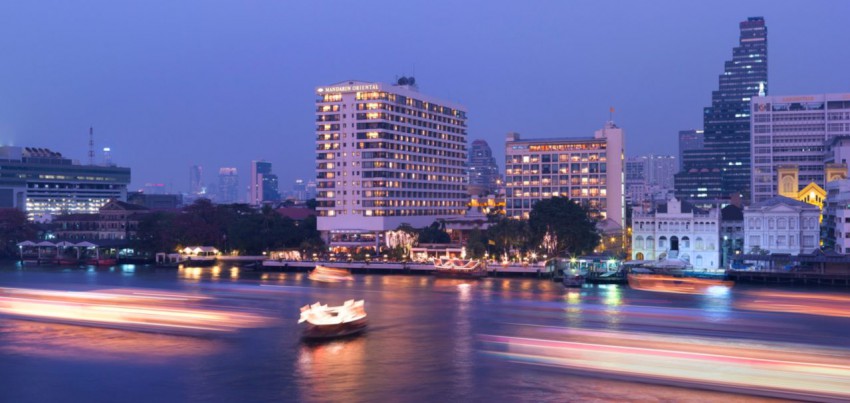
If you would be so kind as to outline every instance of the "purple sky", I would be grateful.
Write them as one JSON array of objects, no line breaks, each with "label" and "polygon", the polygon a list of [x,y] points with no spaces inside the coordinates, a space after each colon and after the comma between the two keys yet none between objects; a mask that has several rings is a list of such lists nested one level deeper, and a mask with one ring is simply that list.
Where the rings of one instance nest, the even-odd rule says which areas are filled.
[{"label": "purple sky", "polygon": [[702,127],[702,112],[737,39],[739,22],[749,16],[764,16],[769,30],[769,71],[771,95],[850,91],[849,78],[850,1],[782,1],[744,2],[642,1],[462,2],[448,1],[324,2],[304,1],[6,1],[0,8],[0,143],[51,148],[75,159],[86,160],[88,126],[94,125],[97,150],[110,145],[115,163],[132,168],[134,190],[146,183],[164,183],[176,191],[187,191],[189,165],[202,164],[208,182],[222,165],[238,167],[242,186],[247,184],[248,163],[253,159],[271,160],[285,190],[297,178],[314,176],[314,87],[351,79],[391,82],[396,76],[414,74],[422,92],[467,106],[470,139],[487,139],[502,164],[505,133],[515,130],[529,137],[589,136],[607,120],[609,105],[616,108],[615,121],[627,131],[627,154],[676,154],[676,135],[679,129]]}]

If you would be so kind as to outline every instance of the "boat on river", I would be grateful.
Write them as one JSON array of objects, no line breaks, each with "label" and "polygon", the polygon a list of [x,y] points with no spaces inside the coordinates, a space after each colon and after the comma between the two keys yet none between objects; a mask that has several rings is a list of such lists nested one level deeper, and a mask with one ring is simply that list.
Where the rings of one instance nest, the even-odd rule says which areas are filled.
[{"label": "boat on river", "polygon": [[349,336],[363,332],[367,325],[367,315],[364,308],[364,300],[347,300],[340,306],[329,306],[319,302],[301,307],[299,323],[307,323],[303,333],[303,339],[325,339]]},{"label": "boat on river", "polygon": [[628,283],[631,288],[645,291],[675,293],[686,294],[707,294],[713,289],[724,290],[732,287],[734,282],[717,279],[686,277],[680,277],[663,274],[657,274],[649,272],[640,272],[636,270],[628,274]]},{"label": "boat on river", "polygon": [[472,278],[478,278],[486,276],[486,269],[484,263],[478,260],[468,260],[446,259],[447,260],[437,259],[433,261],[435,269],[434,274],[438,276],[445,277]]},{"label": "boat on river", "polygon": [[318,264],[308,275],[309,280],[324,282],[331,282],[352,281],[353,277],[349,271],[344,269],[327,267]]}]

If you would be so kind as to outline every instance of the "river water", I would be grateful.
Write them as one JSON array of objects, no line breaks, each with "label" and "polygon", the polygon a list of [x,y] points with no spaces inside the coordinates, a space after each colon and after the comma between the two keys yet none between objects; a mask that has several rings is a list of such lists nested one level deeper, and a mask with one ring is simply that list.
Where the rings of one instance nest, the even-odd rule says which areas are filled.
[{"label": "river water", "polygon": [[[593,339],[634,337],[632,344],[659,336],[684,343],[696,340],[723,343],[730,352],[755,346],[810,346],[835,350],[840,359],[846,352],[850,319],[844,316],[743,309],[740,304],[753,298],[743,287],[707,295],[667,294],[633,290],[626,286],[598,285],[569,290],[552,281],[517,278],[491,278],[475,281],[396,275],[355,275],[353,283],[312,283],[304,273],[256,273],[233,268],[162,269],[129,265],[111,268],[20,267],[10,263],[0,265],[0,287],[33,288],[72,291],[120,289],[161,290],[209,297],[215,306],[270,318],[270,324],[225,335],[156,333],[0,318],[0,402],[116,401],[127,402],[257,402],[302,401],[306,402],[577,401],[770,401],[740,388],[728,394],[724,385],[674,382],[653,376],[630,376],[628,372],[585,371],[545,362],[546,350],[539,356],[506,354],[507,350],[487,340],[498,336],[513,340],[566,340],[572,331],[588,331],[583,337]],[[365,299],[370,322],[369,332],[357,337],[322,343],[302,343],[297,322],[300,306],[318,301],[335,305],[349,299]]]}]

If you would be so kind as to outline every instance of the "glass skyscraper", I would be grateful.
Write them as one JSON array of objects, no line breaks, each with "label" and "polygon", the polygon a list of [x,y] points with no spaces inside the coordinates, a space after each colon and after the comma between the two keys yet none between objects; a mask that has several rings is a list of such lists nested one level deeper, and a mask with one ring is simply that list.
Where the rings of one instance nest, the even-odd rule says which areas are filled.
[{"label": "glass skyscraper", "polygon": [[740,44],[733,49],[733,58],[725,62],[724,72],[719,78],[719,89],[712,92],[712,105],[704,109],[704,148],[685,151],[682,157],[683,170],[675,177],[677,197],[698,201],[713,202],[729,198],[730,194],[743,194],[745,199],[749,199],[751,175],[750,126],[750,102],[753,97],[767,93],[768,74],[767,63],[767,30],[763,17],[751,17],[740,23]]},{"label": "glass skyscraper", "polygon": [[469,153],[468,164],[468,179],[467,190],[470,195],[494,194],[498,186],[499,176],[499,169],[489,144],[484,140],[479,139],[472,142]]}]

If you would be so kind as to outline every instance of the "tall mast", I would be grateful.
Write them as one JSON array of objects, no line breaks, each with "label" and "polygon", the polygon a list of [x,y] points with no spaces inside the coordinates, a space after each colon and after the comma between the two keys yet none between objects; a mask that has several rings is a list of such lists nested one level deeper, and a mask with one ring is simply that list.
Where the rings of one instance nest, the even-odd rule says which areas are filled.
[{"label": "tall mast", "polygon": [[89,154],[88,152],[89,160],[89,165],[94,165],[95,156],[94,147],[93,131],[93,127],[90,126],[89,135]]}]

